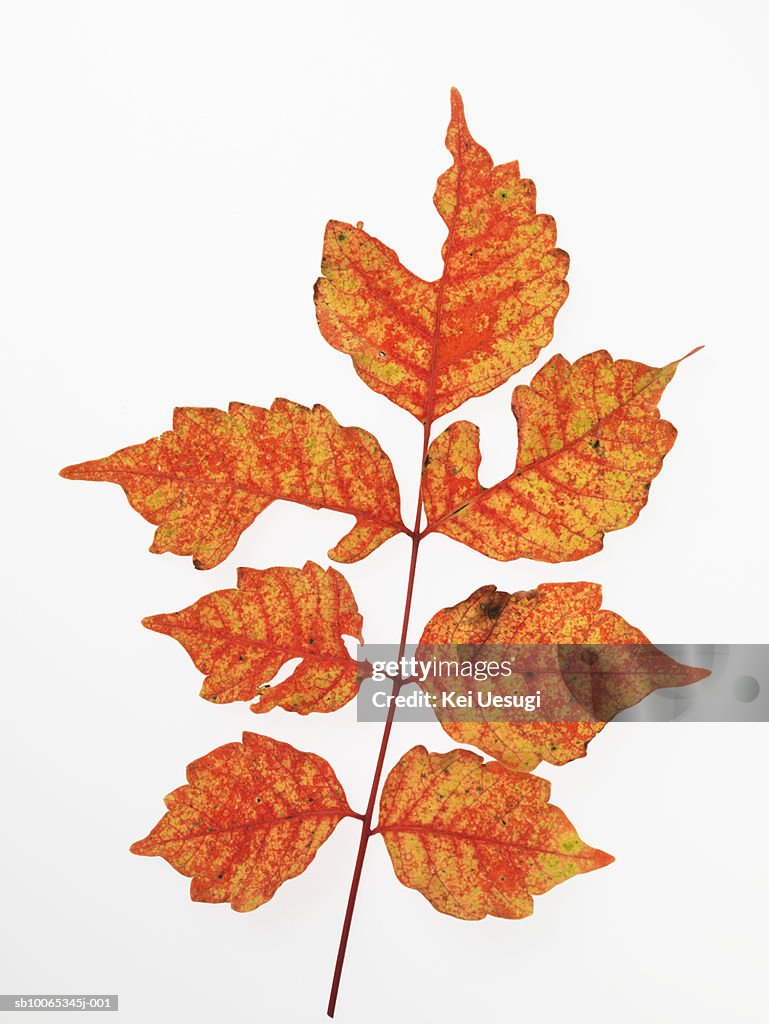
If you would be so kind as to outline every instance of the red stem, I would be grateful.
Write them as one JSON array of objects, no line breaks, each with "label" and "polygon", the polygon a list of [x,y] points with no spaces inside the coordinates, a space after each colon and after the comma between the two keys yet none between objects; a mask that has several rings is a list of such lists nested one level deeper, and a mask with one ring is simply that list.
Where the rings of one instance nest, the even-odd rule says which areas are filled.
[{"label": "red stem", "polygon": [[[431,429],[434,418],[437,378],[437,354],[441,330],[446,269],[453,244],[457,213],[460,205],[457,201],[453,212],[446,243],[443,251],[444,271],[441,277],[436,299],[436,317],[433,336],[429,378],[426,397],[422,454],[420,469],[420,482],[414,528],[412,534],[412,549],[401,634],[399,660],[403,657],[409,624],[419,546],[424,534],[420,533],[423,499],[423,473],[428,452]],[[395,716],[395,704],[391,702],[385,725],[367,807],[363,820],[361,837],[343,925],[327,1011],[329,1018],[334,1015],[349,934],[368,841],[372,833],[371,826],[387,748]],[[462,166],[459,158],[455,157],[457,168],[457,196],[461,190]],[[393,696],[397,695],[404,682],[402,678],[394,681]],[[457,153],[461,152],[461,138],[457,143]]]},{"label": "red stem", "polygon": [[[395,703],[391,702],[384,728],[366,810],[362,820],[361,836],[340,939],[327,1012],[329,1018],[334,1016],[341,977],[355,905],[369,838],[373,833],[371,827],[388,745],[396,713]],[[420,540],[420,530],[422,511],[422,490],[420,482],[414,528],[412,534],[412,548],[403,617],[398,660],[403,657],[408,631]],[[429,414],[424,427],[422,467],[425,461],[429,444],[431,418]],[[393,685],[393,697],[397,695],[406,680],[396,679]]]}]

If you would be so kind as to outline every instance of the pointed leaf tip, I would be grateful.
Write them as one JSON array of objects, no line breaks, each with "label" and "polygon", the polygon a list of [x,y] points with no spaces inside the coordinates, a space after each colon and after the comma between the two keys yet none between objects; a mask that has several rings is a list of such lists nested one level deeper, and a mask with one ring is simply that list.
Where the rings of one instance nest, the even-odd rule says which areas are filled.
[{"label": "pointed leaf tip", "polygon": [[701,344],[692,349],[685,355],[680,358],[677,362],[680,363],[701,351],[705,348],[705,344]]}]

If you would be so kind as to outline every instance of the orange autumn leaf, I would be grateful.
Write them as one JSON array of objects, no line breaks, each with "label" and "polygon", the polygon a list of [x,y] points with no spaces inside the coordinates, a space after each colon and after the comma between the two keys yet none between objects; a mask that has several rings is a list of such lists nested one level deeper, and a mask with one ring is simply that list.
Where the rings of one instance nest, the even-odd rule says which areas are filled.
[{"label": "orange autumn leaf", "polygon": [[[595,351],[571,364],[558,355],[512,395],[519,442],[515,470],[491,487],[481,485],[479,430],[470,422],[457,421],[430,443],[435,421],[469,399],[487,394],[534,361],[553,336],[554,319],[567,296],[568,255],[556,247],[555,220],[536,211],[536,191],[514,162],[497,166],[469,133],[459,92],[453,89],[446,145],[454,162],[439,178],[433,201],[447,229],[440,279],[426,282],[403,266],[396,253],[358,225],[329,221],[315,296],[317,322],[328,344],[349,356],[365,384],[421,421],[421,481],[407,529],[401,520],[399,490],[389,458],[367,430],[340,426],[328,410],[277,399],[269,409],[235,403],[228,409],[177,408],[171,430],[146,442],[61,471],[65,478],[117,482],[137,511],[157,527],[151,551],[191,555],[196,568],[209,569],[227,558],[244,530],[276,500],[353,515],[356,524],[328,554],[339,562],[355,562],[401,531],[409,536],[411,551],[401,608],[399,659],[409,642],[420,546],[430,533],[442,533],[501,561],[524,557],[553,562],[579,559],[601,549],[605,533],[633,523],[677,433],[656,408],[679,363],[657,369]],[[438,755],[416,746],[393,767],[381,792],[378,827],[372,828],[398,702],[389,705],[363,815],[351,810],[331,765],[318,756],[251,732],[190,764],[186,784],[166,797],[167,813],[132,852],[163,858],[191,880],[191,898],[249,911],[270,899],[284,881],[302,872],[343,817],[359,818],[360,833],[326,1012],[333,1017],[369,840],[381,833],[400,882],[421,892],[438,911],[463,919],[526,917],[534,898],[567,878],[605,866],[614,858],[584,844],[563,812],[549,804],[550,784],[525,772],[543,761],[559,765],[580,757],[607,720],[662,686],[684,686],[708,674],[669,659],[620,616],[601,608],[600,586],[566,582],[512,595],[486,587],[432,617],[417,649],[422,669],[440,647],[458,664],[515,653],[502,677],[479,674],[471,685],[495,679],[484,694],[543,691],[546,715],[484,713],[489,703],[475,702],[475,715],[441,715],[438,701],[429,701],[448,735],[495,758],[489,762],[468,749]],[[356,694],[362,669],[347,650],[345,638],[362,639],[362,620],[350,587],[338,572],[307,561],[303,568],[239,569],[236,587],[210,593],[176,613],[150,616],[143,624],[180,642],[204,677],[201,695],[212,702],[252,701],[256,714],[278,707],[305,715],[339,709]],[[457,667],[457,677],[420,680],[428,694],[463,689],[465,672]],[[395,697],[407,679],[394,677]]]},{"label": "orange autumn leaf", "polygon": [[474,921],[488,915],[517,919],[533,913],[533,897],[576,875],[609,865],[614,858],[583,843],[563,811],[548,803],[551,783],[529,774],[511,771],[496,762],[484,763],[480,756],[464,749],[443,754],[430,753],[421,745],[407,752],[391,771],[383,787],[377,831],[382,834],[398,879],[405,885],[422,893],[439,912]]},{"label": "orange autumn leaf", "polygon": [[439,179],[433,201],[449,232],[442,250],[444,270],[440,280],[427,283],[403,267],[394,251],[364,231],[362,227],[331,220],[326,229],[320,278],[314,295],[320,332],[333,347],[350,355],[358,374],[368,386],[425,422],[445,414],[468,399],[488,393],[532,361],[552,338],[554,317],[567,297],[568,255],[555,247],[556,233],[554,218],[536,212],[536,191],[533,182],[521,178],[517,161],[495,167],[490,156],[469,134],[460,93],[452,89],[451,118],[445,142],[455,162]]},{"label": "orange autumn leaf", "polygon": [[174,411],[173,429],[143,444],[125,448],[105,458],[68,467],[60,473],[68,479],[114,482],[122,486],[131,505],[157,528],[151,552],[192,555],[196,568],[208,569],[222,562],[235,546],[241,533],[275,500],[285,500],[355,515],[356,525],[328,554],[340,563],[361,559],[402,529],[399,492],[390,460],[371,433],[356,427],[341,427],[326,408],[317,404],[311,409],[285,399],[276,399],[269,409],[232,402],[228,412],[206,408],[179,408]]},{"label": "orange autumn leaf", "polygon": [[[510,594],[485,585],[459,604],[436,613],[424,629],[417,658],[428,659],[444,646],[469,645],[486,648],[497,661],[510,657],[511,645],[545,645],[532,651],[531,658],[541,660],[535,683],[519,680],[527,691],[540,690],[547,720],[524,721],[500,720],[499,714],[476,709],[463,720],[452,720],[438,708],[437,713],[443,728],[455,741],[472,745],[514,770],[530,771],[543,760],[558,766],[586,755],[588,744],[614,715],[634,705],[658,688],[689,685],[707,676],[708,671],[680,664],[650,644],[646,636],[615,613],[601,608],[602,588],[591,582],[541,584],[536,590]],[[601,657],[600,674],[571,678],[566,668],[569,660],[558,645],[600,645],[594,656]],[[576,708],[583,713],[583,720],[568,720]],[[440,682],[450,690],[453,681],[449,676]],[[626,645],[626,653],[614,645]]]},{"label": "orange autumn leaf", "polygon": [[[180,612],[150,616],[142,621],[147,628],[172,636],[186,649],[198,669],[206,675],[200,695],[209,701],[223,703],[260,698],[251,710],[261,714],[276,706],[302,714],[335,711],[350,701],[357,691],[357,663],[349,654],[341,636],[348,635],[362,641],[362,620],[349,584],[338,571],[309,562],[301,569],[278,567],[261,570],[239,568],[236,588],[213,592]],[[288,678],[272,688],[269,684],[282,665],[295,658],[303,659]]]},{"label": "orange autumn leaf", "polygon": [[282,883],[302,873],[341,819],[352,815],[342,787],[329,764],[318,755],[303,752],[272,738],[245,731],[242,742],[229,743],[192,762],[187,769],[187,783],[164,798],[168,811],[147,836],[131,846],[131,852],[145,856],[160,856],[186,877],[192,878],[190,893],[194,901],[213,903],[229,902],[235,911],[250,911],[269,901]]},{"label": "orange autumn leaf", "polygon": [[518,424],[518,454],[514,472],[487,489],[479,483],[480,448],[478,427],[467,421],[454,422],[430,446],[423,477],[423,492],[428,524],[424,534],[438,531],[496,559],[509,560],[523,557],[549,562],[576,560],[602,549],[604,533],[625,527],[634,522],[647,500],[649,487],[677,436],[674,426],[659,417],[657,406],[681,359],[658,369],[627,360],[614,361],[606,351],[597,351],[571,363],[557,354],[536,374],[529,385],[515,387],[511,404]]}]

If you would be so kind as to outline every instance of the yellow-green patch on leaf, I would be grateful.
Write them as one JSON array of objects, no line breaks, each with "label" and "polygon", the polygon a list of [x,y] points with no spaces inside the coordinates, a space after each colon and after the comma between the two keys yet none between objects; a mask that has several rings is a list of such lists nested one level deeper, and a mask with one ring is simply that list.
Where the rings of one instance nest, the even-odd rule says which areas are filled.
[{"label": "yellow-green patch on leaf", "polygon": [[496,762],[484,763],[480,756],[464,749],[436,755],[419,746],[407,752],[390,772],[382,791],[378,830],[383,836],[397,876],[403,884],[422,893],[438,911],[472,921],[489,915],[514,919],[528,916],[533,910],[533,897],[574,876],[605,866],[614,858],[585,844],[563,812],[549,803],[550,782],[527,773],[512,772]]}]

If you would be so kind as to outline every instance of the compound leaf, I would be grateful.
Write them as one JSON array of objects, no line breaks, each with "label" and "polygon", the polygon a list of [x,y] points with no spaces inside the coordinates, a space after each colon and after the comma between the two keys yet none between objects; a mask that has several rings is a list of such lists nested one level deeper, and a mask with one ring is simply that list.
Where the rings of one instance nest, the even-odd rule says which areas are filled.
[{"label": "compound leaf", "polygon": [[460,93],[452,89],[451,118],[445,142],[455,162],[439,179],[433,200],[449,231],[443,249],[444,272],[438,281],[425,282],[402,266],[396,253],[358,226],[331,220],[326,229],[320,278],[315,291],[316,314],[322,335],[335,348],[350,355],[357,372],[367,385],[425,422],[454,409],[469,398],[486,394],[533,361],[552,338],[554,317],[567,296],[568,255],[555,247],[556,233],[554,218],[536,213],[536,191],[532,181],[520,177],[517,161],[494,167],[491,157],[469,134]]},{"label": "compound leaf", "polygon": [[[236,588],[213,592],[180,612],[147,617],[142,623],[148,628],[171,636],[183,645],[199,670],[207,675],[200,694],[209,701],[223,703],[259,698],[252,710],[261,714],[276,706],[302,714],[334,711],[346,704],[357,692],[357,662],[350,657],[341,635],[345,634],[362,641],[362,621],[352,592],[345,578],[334,568],[325,570],[311,561],[302,568],[275,567],[262,570],[239,568]],[[274,688],[268,685],[283,664],[297,657],[303,659],[290,676]]]},{"label": "compound leaf", "polygon": [[235,546],[241,533],[276,499],[353,514],[357,524],[328,554],[340,563],[362,559],[391,536],[403,530],[398,487],[390,461],[372,434],[358,427],[341,427],[326,408],[317,404],[311,409],[285,399],[276,399],[269,409],[232,402],[228,412],[207,408],[179,408],[174,411],[173,429],[143,444],[128,447],[102,459],[68,467],[60,472],[67,479],[115,482],[121,486],[133,508],[157,527],[151,552],[192,555],[196,568],[209,569],[223,561]]},{"label": "compound leaf", "polygon": [[490,915],[505,918],[523,918],[533,913],[533,898],[577,874],[595,870],[614,861],[611,856],[584,844],[563,812],[549,803],[550,783],[533,775],[510,771],[496,762],[484,763],[479,755],[462,749],[443,754],[428,753],[422,745],[407,752],[390,772],[382,791],[378,831],[382,834],[397,876],[403,884],[422,893],[438,911],[460,918],[475,920]]},{"label": "compound leaf", "polygon": [[676,436],[675,427],[660,418],[657,406],[681,359],[658,369],[627,360],[614,361],[606,351],[597,351],[571,363],[557,354],[536,374],[529,385],[515,387],[511,404],[518,424],[518,454],[514,472],[487,489],[479,483],[480,448],[478,427],[466,421],[453,422],[430,446],[423,477],[423,492],[428,523],[425,533],[436,532],[447,535],[495,559],[506,561],[524,557],[549,562],[576,560],[602,549],[605,532],[621,529],[634,522],[647,500],[649,488]]},{"label": "compound leaf", "polygon": [[164,798],[168,811],[147,837],[130,846],[133,853],[146,856],[160,856],[186,877],[192,878],[190,893],[192,900],[211,903],[229,902],[235,911],[251,911],[269,900],[283,882],[302,873],[341,819],[352,815],[342,788],[330,765],[316,754],[299,751],[286,743],[245,731],[242,741],[223,745],[187,766],[187,783]]}]

